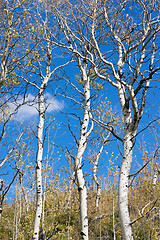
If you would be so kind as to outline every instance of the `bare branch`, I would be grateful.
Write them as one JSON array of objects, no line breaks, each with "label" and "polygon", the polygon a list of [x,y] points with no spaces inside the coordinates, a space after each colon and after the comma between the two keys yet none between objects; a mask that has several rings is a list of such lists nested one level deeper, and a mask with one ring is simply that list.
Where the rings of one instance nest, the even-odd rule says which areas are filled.
[{"label": "bare branch", "polygon": [[153,158],[152,158],[145,163],[136,173],[132,174],[129,175],[129,178],[133,177],[139,174],[147,165],[157,157],[158,152],[160,148],[160,145],[156,150],[153,156]]},{"label": "bare branch", "polygon": [[145,206],[143,208],[141,214],[141,216],[131,222],[130,225],[132,225],[136,222],[140,220],[140,219],[145,217],[146,216],[147,216],[152,212],[155,207],[156,203],[158,202],[159,198],[157,198],[155,202],[154,200],[152,207],[145,213],[143,213],[145,208],[152,202],[150,202]]}]

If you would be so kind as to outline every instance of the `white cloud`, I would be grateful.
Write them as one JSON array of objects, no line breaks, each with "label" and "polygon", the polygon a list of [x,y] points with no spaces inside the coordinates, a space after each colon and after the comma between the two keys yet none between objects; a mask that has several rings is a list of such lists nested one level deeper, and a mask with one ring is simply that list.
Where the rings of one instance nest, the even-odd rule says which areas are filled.
[{"label": "white cloud", "polygon": [[49,93],[46,93],[45,96],[45,104],[47,108],[47,112],[50,113],[56,111],[62,110],[64,107],[64,103],[62,100],[61,102],[58,100],[52,97],[53,96]]},{"label": "white cloud", "polygon": [[[27,102],[21,106],[16,113],[13,118],[14,120],[19,121],[30,120],[38,116],[38,107],[37,98],[35,98],[35,96],[31,94],[30,94],[25,98],[25,102]],[[56,111],[62,110],[64,107],[64,102],[56,99],[49,93],[46,93],[45,96],[45,101],[46,113],[52,113]],[[16,102],[16,104],[12,103],[9,103],[8,106],[10,109],[14,110],[18,104],[22,104],[24,100],[21,98],[19,98]]]}]

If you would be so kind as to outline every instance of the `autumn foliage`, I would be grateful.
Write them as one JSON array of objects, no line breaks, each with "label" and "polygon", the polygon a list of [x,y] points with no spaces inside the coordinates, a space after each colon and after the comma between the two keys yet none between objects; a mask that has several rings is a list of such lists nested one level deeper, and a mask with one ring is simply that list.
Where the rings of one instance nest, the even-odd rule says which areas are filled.
[{"label": "autumn foliage", "polygon": [[[64,240],[71,239],[76,240],[81,239],[80,232],[79,198],[76,187],[71,180],[63,178],[58,174],[50,179],[47,185],[45,194],[44,215],[44,223],[41,222],[41,231],[44,232],[45,238],[43,239],[60,239]],[[158,181],[154,186],[153,183],[153,173],[154,164],[149,165],[137,176],[135,180],[131,179],[131,184],[129,188],[129,207],[134,236],[135,239],[148,240],[150,239],[157,240],[159,236],[159,192],[160,186]],[[118,168],[115,167],[110,171],[109,175],[101,180],[103,188],[98,209],[95,205],[96,195],[96,191],[94,183],[88,186],[88,203],[89,237],[91,239],[113,239],[121,240],[121,231],[118,213],[118,206],[117,202],[118,196],[117,190]],[[29,209],[26,214],[26,206],[21,188],[17,184],[17,192],[13,203],[9,204],[6,198],[0,225],[0,239],[6,240],[11,239],[24,240],[28,240],[32,239],[35,207],[35,196],[31,194],[29,201]]]}]

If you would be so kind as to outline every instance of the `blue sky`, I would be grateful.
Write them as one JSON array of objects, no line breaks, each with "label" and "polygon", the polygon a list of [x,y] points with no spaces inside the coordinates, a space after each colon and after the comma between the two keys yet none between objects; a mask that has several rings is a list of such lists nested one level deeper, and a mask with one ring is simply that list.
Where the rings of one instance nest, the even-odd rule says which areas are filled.
[{"label": "blue sky", "polygon": [[[54,144],[65,150],[67,148],[73,150],[73,154],[76,154],[76,145],[72,136],[67,127],[68,121],[65,113],[75,113],[82,117],[83,112],[75,104],[75,106],[67,99],[61,96],[53,96],[52,92],[48,86],[45,93],[46,105],[49,106],[46,112],[46,127],[49,122],[50,117],[53,121],[54,130],[50,127],[49,141],[51,141],[50,148],[51,148],[50,153],[51,160],[50,164],[53,168],[52,170],[55,174],[61,172],[62,178],[64,173],[60,170],[69,166],[64,152],[54,146]],[[10,142],[16,138],[19,134],[20,125],[30,127],[30,125],[35,132],[38,121],[38,113],[36,109],[38,103],[30,104],[33,99],[36,100],[32,92],[27,95],[26,100],[29,104],[21,106],[16,114],[14,115],[9,128],[14,130],[13,131],[10,136],[11,137]],[[133,157],[132,172],[135,172],[138,167],[143,164],[142,157],[142,152],[146,149],[151,155],[159,142],[159,134],[156,138],[152,127],[143,132],[137,137]],[[121,160],[122,158],[117,147],[117,142],[114,137],[110,138],[109,146],[105,147],[99,162],[99,169],[98,176],[108,176],[109,159],[113,161],[115,166],[120,166]],[[144,128],[148,122],[158,117],[159,90],[157,85],[157,88],[149,89],[147,99],[146,109],[139,126],[139,130]],[[111,103],[113,111],[117,113],[117,117],[121,115],[121,111],[118,99],[117,90],[108,84],[105,84],[103,91],[98,91],[98,95],[100,96],[102,101],[106,97]],[[29,148],[31,152],[30,156],[24,156],[23,161],[26,161],[26,164],[31,164],[33,168],[31,172],[32,174],[35,170],[36,152],[37,145],[36,140],[32,135],[33,140],[32,140]],[[85,172],[91,174],[92,163],[90,165],[89,157],[99,149],[101,145],[95,145],[94,150],[88,142],[88,148],[83,158],[84,164],[83,168]],[[6,167],[1,172],[2,174],[9,170],[9,175],[3,176],[3,177],[8,184],[14,172],[6,163]],[[73,129],[77,131],[77,137],[79,133],[79,123],[73,115],[70,122],[74,125]],[[44,154],[43,159],[46,158],[48,145],[46,136],[46,142],[44,145]],[[73,77],[73,82],[77,83],[76,76],[76,72],[73,72],[72,79]],[[14,103],[7,103],[10,110],[14,109]],[[19,96],[16,103],[21,103],[21,96]],[[70,93],[75,96],[76,96],[72,88]],[[96,133],[93,132],[91,137],[96,137]],[[9,195],[14,192],[14,184],[11,192]],[[33,132],[29,130],[29,134],[33,135]],[[119,143],[121,150],[123,144]],[[2,150],[7,148],[2,146],[1,149]],[[29,143],[28,139],[23,142]],[[69,73],[71,70],[69,67],[68,69]],[[81,89],[83,87],[78,84]],[[16,131],[17,135],[13,135]],[[5,150],[3,156],[5,156]]]},{"label": "blue sky", "polygon": [[[63,93],[72,95],[79,101],[81,100],[80,95],[69,86],[65,89],[65,84],[61,78],[64,77],[62,71],[57,77],[53,76],[52,80],[49,83],[45,92],[46,104],[48,107],[46,113],[46,128],[49,121],[50,116],[53,121],[53,125],[54,129],[50,126],[50,136],[49,140],[54,144],[63,148],[64,149],[68,148],[73,150],[73,154],[76,154],[76,145],[72,136],[67,127],[68,124],[68,120],[65,113],[69,114],[70,113],[78,114],[82,119],[83,115],[83,112],[78,105],[74,105],[70,100],[64,97],[60,96],[59,88],[61,87],[66,90]],[[36,151],[37,147],[36,140],[33,135],[36,131],[36,127],[38,123],[37,103],[31,104],[32,100],[37,100],[37,91],[34,87],[30,87],[26,96],[26,101],[29,101],[29,103],[20,107],[10,123],[4,140],[1,144],[1,153],[2,151],[1,159],[3,159],[6,153],[7,145],[7,141],[9,141],[8,149],[13,146],[16,139],[19,135],[19,131],[24,127],[31,128],[26,135],[27,139],[23,142],[30,144],[31,156],[24,156],[23,160],[27,161],[28,163],[32,163],[34,172],[34,166],[36,159]],[[133,172],[138,166],[138,164],[142,165],[142,155],[144,147],[151,155],[159,142],[159,134],[158,130],[155,138],[154,128],[150,127],[150,128],[138,135],[135,146],[132,169]],[[159,93],[160,88],[159,81],[152,83],[154,88],[149,89],[148,92],[146,108],[139,126],[138,131],[144,129],[149,122],[158,117],[159,104],[160,100]],[[121,115],[121,111],[117,91],[115,88],[105,83],[104,87],[102,91],[97,91],[92,88],[92,94],[96,93],[99,98],[100,96],[102,101],[105,98],[111,102],[113,110],[119,116]],[[108,146],[106,146],[100,160],[99,175],[107,175],[107,172],[109,164],[109,160],[114,152],[113,160],[119,153],[116,140],[112,136]],[[53,153],[51,163],[54,168],[54,173],[58,172],[60,168],[69,166],[64,152],[54,146],[53,147]],[[82,90],[82,84],[78,84],[77,76],[80,76],[79,70],[76,65],[76,62],[65,67],[66,73],[74,84],[80,89]],[[69,57],[53,47],[53,59],[51,69],[69,60]],[[84,156],[84,171],[91,173],[91,165],[88,158],[93,153],[92,144],[88,143],[88,148]],[[2,175],[7,183],[10,180],[15,170],[6,164],[6,168],[2,169],[2,174],[10,170],[9,175]],[[77,137],[78,139],[79,129],[79,121],[73,116],[68,115],[70,119]],[[27,70],[31,70],[31,66],[27,66],[26,74],[32,82],[36,81],[40,85],[40,79],[36,74],[31,76],[27,74]],[[46,53],[44,50],[42,45],[47,43],[42,41],[38,50],[44,57]],[[8,102],[8,111],[13,111],[15,108],[15,102]],[[22,103],[23,95],[24,88],[21,95],[19,95],[16,101],[18,105]],[[44,160],[47,154],[47,137],[44,147]],[[120,155],[115,161],[115,165],[120,165],[122,159]],[[99,150],[100,144],[93,147],[95,152]],[[112,47],[107,41],[106,47],[111,51]],[[42,61],[43,74],[45,72],[44,68],[46,63]],[[96,138],[97,133],[93,132],[91,136]],[[31,41],[30,47],[33,46],[34,41]],[[116,59],[111,55],[111,61]],[[92,102],[95,107],[99,104]],[[41,16],[43,16],[45,21],[44,11]],[[56,56],[61,53],[61,58]],[[120,142],[120,146],[122,149],[122,145]],[[55,92],[58,93],[55,97]],[[34,18],[30,20],[33,22]],[[31,143],[28,141],[32,139]],[[49,22],[50,25],[53,22]],[[55,160],[56,164],[53,163]],[[108,154],[105,153],[106,150]]]}]

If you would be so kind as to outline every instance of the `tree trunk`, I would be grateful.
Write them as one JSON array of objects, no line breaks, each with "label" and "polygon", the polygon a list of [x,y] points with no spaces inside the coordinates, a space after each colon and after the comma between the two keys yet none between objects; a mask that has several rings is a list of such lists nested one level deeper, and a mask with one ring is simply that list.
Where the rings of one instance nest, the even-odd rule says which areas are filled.
[{"label": "tree trunk", "polygon": [[82,158],[87,144],[87,140],[89,133],[87,130],[89,122],[90,104],[90,88],[89,79],[87,75],[86,69],[85,65],[83,69],[82,67],[82,71],[83,87],[85,100],[84,111],[83,121],[81,127],[80,140],[79,138],[77,153],[75,160],[75,169],[77,180],[78,188],[80,199],[80,208],[81,228],[81,236],[83,240],[88,240],[88,224],[87,205],[87,190],[85,181],[82,169]]},{"label": "tree trunk", "polygon": [[81,226],[81,236],[83,240],[88,240],[88,223],[87,206],[87,190],[84,178],[83,173],[81,169],[79,169],[77,177],[78,183],[78,188],[80,199],[80,210]]},{"label": "tree trunk", "polygon": [[[0,219],[1,221],[2,210],[3,198],[2,194],[0,194]],[[0,191],[3,191],[3,179],[0,179]]]},{"label": "tree trunk", "polygon": [[82,168],[82,164],[81,164],[84,151],[86,147],[86,130],[85,131],[85,133],[82,129],[87,129],[88,123],[88,114],[86,115],[84,115],[84,119],[83,122],[81,130],[81,134],[76,158],[75,162],[76,174],[78,186],[79,195],[80,199],[80,209],[81,227],[81,235],[83,240],[88,240],[88,225],[87,206],[87,190],[83,173]]},{"label": "tree trunk", "polygon": [[33,239],[38,240],[39,230],[40,223],[42,211],[42,170],[41,172],[42,167],[42,163],[43,147],[43,137],[44,119],[45,116],[44,111],[44,89],[40,89],[38,96],[38,106],[39,116],[38,133],[37,137],[38,147],[36,165],[36,192],[37,196],[36,203],[36,211],[35,215],[34,226]]},{"label": "tree trunk", "polygon": [[123,157],[120,171],[119,180],[118,198],[119,210],[119,215],[121,224],[122,232],[122,236],[123,240],[133,240],[133,236],[132,229],[130,223],[130,219],[128,205],[128,184],[130,168],[132,162],[133,142],[133,135],[128,132],[127,132],[124,137],[123,140]]}]

